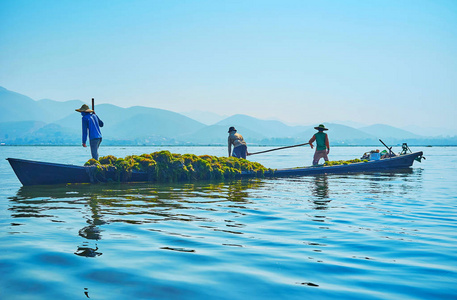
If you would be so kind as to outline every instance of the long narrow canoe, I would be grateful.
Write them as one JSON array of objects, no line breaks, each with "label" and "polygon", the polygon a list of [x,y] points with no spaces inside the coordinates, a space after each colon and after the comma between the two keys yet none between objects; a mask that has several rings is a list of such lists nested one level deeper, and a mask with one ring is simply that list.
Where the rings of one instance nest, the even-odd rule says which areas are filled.
[{"label": "long narrow canoe", "polygon": [[[65,164],[61,164],[28,160],[12,158],[7,158],[16,175],[23,186],[40,185],[48,185],[74,183],[91,183],[91,179],[87,167]],[[415,159],[422,159],[423,152],[416,152],[383,159],[365,162],[355,163],[344,165],[304,167],[300,168],[277,169],[272,172],[266,172],[264,177],[284,177],[329,174],[359,173],[391,171],[397,169],[403,169],[411,167]],[[147,181],[148,176],[147,173],[137,172],[133,171],[129,181],[134,182],[138,182]],[[240,177],[253,177],[254,174],[247,172],[243,172]]]}]

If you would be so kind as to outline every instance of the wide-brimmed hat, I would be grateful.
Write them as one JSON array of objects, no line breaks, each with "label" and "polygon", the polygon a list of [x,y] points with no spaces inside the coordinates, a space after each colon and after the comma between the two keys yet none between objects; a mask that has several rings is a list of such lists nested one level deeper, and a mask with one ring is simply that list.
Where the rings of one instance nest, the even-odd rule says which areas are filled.
[{"label": "wide-brimmed hat", "polygon": [[233,131],[238,131],[234,128],[236,127],[233,127],[233,126],[229,128],[228,133],[232,132]]},{"label": "wide-brimmed hat", "polygon": [[75,110],[75,111],[80,112],[92,112],[94,111],[90,109],[88,105],[84,104],[80,107],[82,108],[76,109]]},{"label": "wide-brimmed hat", "polygon": [[319,130],[329,130],[322,124],[318,125],[320,126],[314,127],[314,129]]}]

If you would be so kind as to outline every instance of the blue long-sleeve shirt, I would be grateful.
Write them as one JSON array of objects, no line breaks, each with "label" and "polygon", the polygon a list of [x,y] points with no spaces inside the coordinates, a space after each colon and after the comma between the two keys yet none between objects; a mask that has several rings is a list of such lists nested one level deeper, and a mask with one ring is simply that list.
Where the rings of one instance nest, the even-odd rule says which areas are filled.
[{"label": "blue long-sleeve shirt", "polygon": [[88,112],[83,112],[81,113],[82,117],[82,141],[84,145],[86,143],[88,134],[89,134],[89,139],[103,138],[102,137],[100,127],[103,127],[104,123],[100,120],[96,114],[86,113]]}]

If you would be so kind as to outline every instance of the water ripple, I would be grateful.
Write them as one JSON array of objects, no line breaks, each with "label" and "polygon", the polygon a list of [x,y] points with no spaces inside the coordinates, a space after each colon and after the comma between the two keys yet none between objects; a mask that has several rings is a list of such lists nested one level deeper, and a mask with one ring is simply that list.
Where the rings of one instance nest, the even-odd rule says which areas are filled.
[{"label": "water ripple", "polygon": [[6,299],[77,299],[89,297],[95,299],[307,299],[455,299],[457,271],[457,205],[456,170],[445,165],[446,159],[439,155],[428,155],[427,166],[402,173],[342,175],[237,181],[155,185],[149,184],[130,184],[74,185],[17,189],[5,197],[2,223],[4,231],[1,236],[0,269],[3,273],[0,296]]}]

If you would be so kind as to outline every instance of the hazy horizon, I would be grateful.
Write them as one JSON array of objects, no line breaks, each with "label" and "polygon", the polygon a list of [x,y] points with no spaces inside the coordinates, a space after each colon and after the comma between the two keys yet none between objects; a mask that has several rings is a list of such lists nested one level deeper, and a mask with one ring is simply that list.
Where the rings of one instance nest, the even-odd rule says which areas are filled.
[{"label": "hazy horizon", "polygon": [[0,1],[0,65],[0,86],[28,96],[35,100],[46,98],[61,101],[77,99],[87,102],[94,97],[98,103],[110,103],[121,107],[140,106],[155,107],[180,113],[197,110],[222,115],[246,114],[257,118],[278,120],[288,124],[307,125],[338,120],[369,125],[386,124],[397,127],[447,128],[457,133],[457,91],[455,85],[457,79],[457,1],[392,1],[372,2],[350,1],[256,1],[234,2],[192,1],[98,1],[58,2],[46,0],[31,1]]},{"label": "hazy horizon", "polygon": [[[275,118],[256,118],[260,120],[271,121],[278,121],[289,126],[303,126],[307,127],[311,126],[315,126],[322,123],[329,125],[336,124],[343,125],[358,129],[375,125],[385,125],[408,131],[415,134],[423,136],[457,136],[457,130],[441,127],[424,127],[411,125],[402,127],[397,127],[387,123],[362,123],[349,120],[327,120],[316,123],[305,123],[307,122],[297,123],[289,122]],[[238,115],[244,115],[250,117],[254,117],[246,114],[222,115],[206,111],[200,111],[196,110],[184,112],[168,110],[191,118],[208,126],[213,125],[225,119]],[[90,101],[85,101],[78,99],[67,100],[61,101],[47,98],[39,99],[28,98],[34,101],[47,101],[49,100],[58,102],[77,101],[91,105]],[[29,96],[12,91],[0,86],[0,89],[5,89],[10,92],[28,97]],[[103,104],[108,104],[117,106],[116,104],[108,103],[99,103],[95,101],[96,105]],[[143,105],[139,107],[155,108],[155,107]],[[121,108],[128,108],[134,106],[129,106]],[[68,113],[72,115],[72,112]],[[2,121],[0,116],[0,122]]]}]

